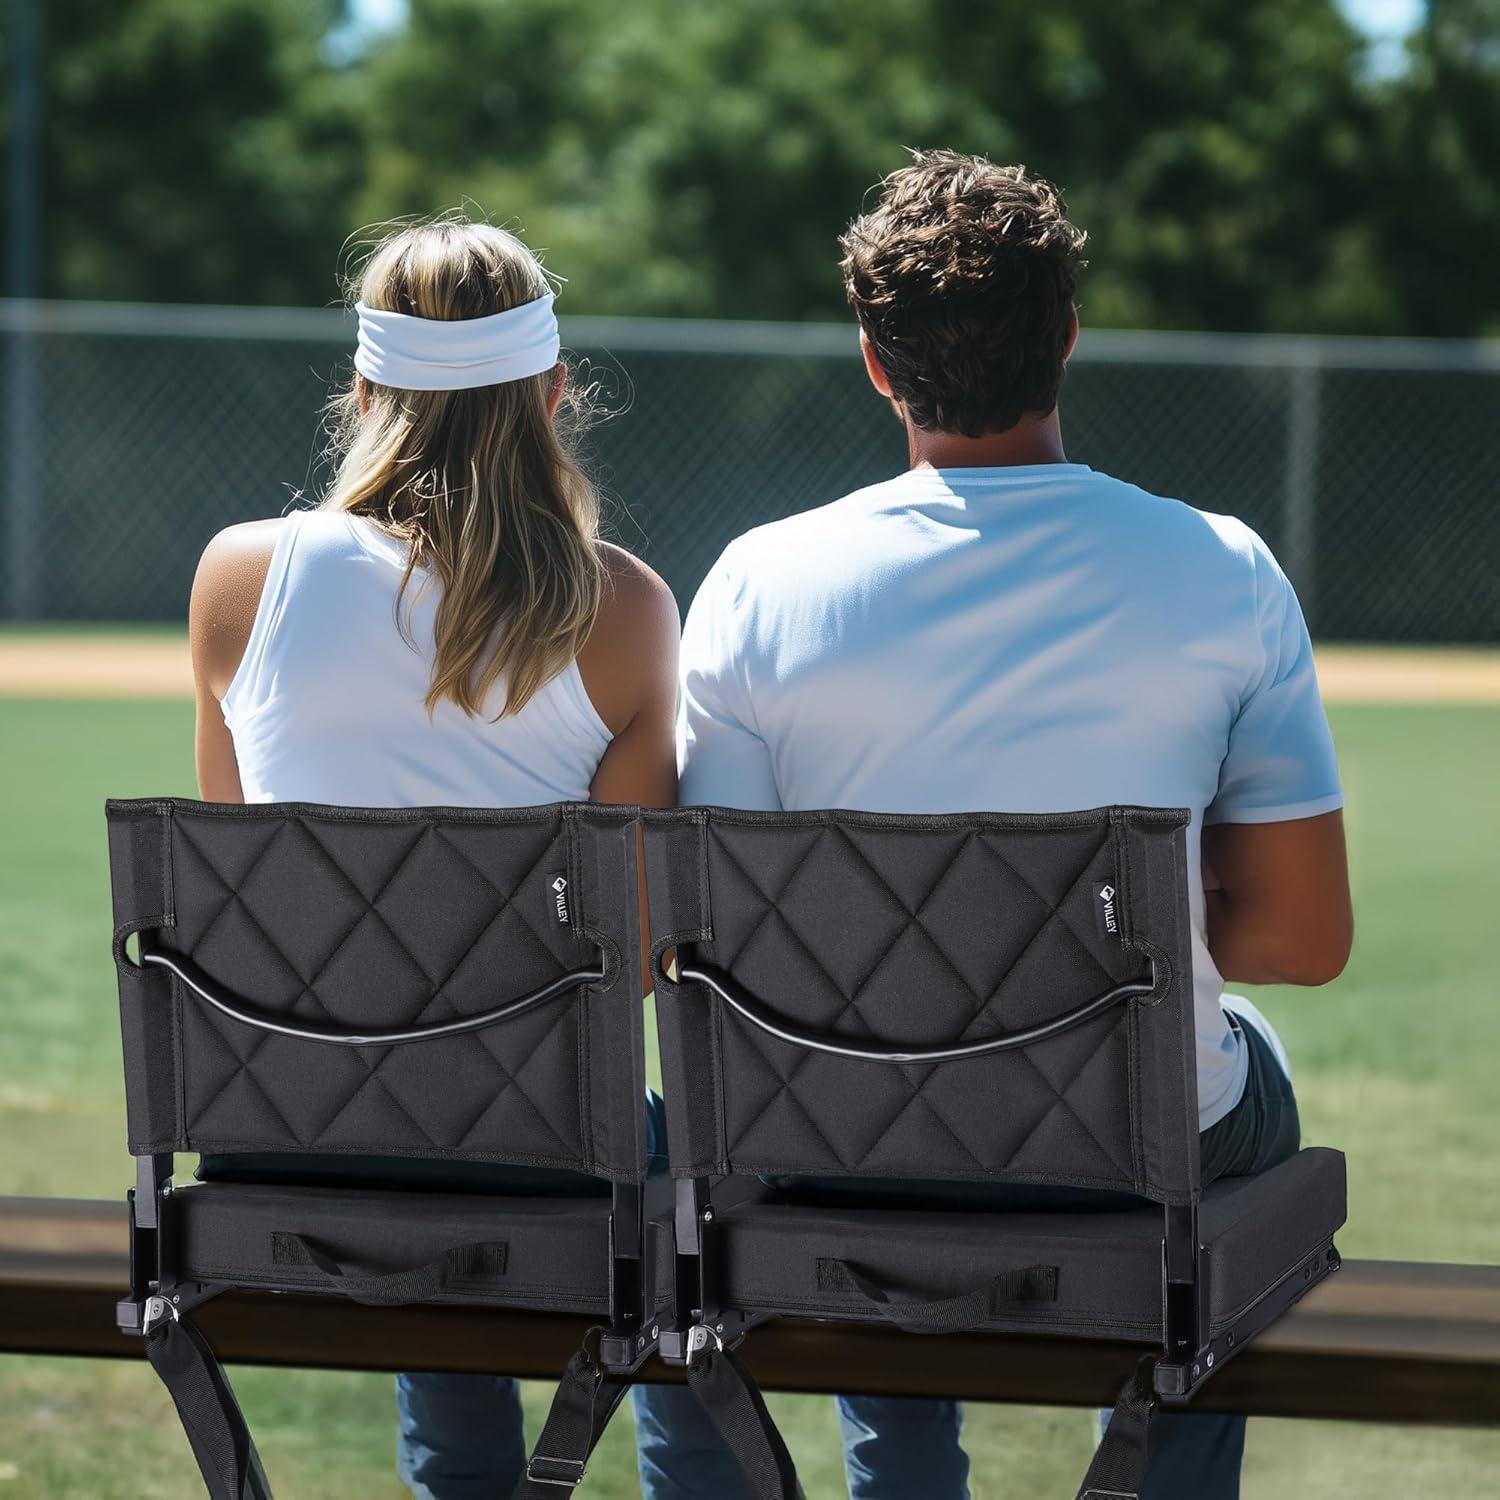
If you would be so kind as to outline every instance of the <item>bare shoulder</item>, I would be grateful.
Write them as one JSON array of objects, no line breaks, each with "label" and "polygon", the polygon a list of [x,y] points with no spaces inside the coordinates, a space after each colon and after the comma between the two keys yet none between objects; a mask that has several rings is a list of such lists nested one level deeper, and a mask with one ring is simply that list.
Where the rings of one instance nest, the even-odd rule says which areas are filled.
[{"label": "bare shoulder", "polygon": [[205,549],[205,555],[241,555],[274,548],[275,542],[289,520],[285,515],[269,518],[231,524],[215,534]]},{"label": "bare shoulder", "polygon": [[668,585],[649,565],[625,549],[613,543],[599,542],[598,548],[605,581],[606,601],[658,612],[668,606],[675,611],[677,602]]},{"label": "bare shoulder", "polygon": [[218,697],[227,689],[247,646],[277,540],[287,523],[283,517],[237,524],[220,531],[210,540],[200,559],[193,586],[189,612],[190,643],[197,682]]},{"label": "bare shoulder", "polygon": [[675,598],[667,584],[646,564],[622,548],[608,543],[598,544],[604,580],[599,610],[593,630],[579,655],[579,667],[587,689],[600,714],[614,732],[619,733],[649,701],[675,695],[680,616]]},{"label": "bare shoulder", "polygon": [[627,635],[635,646],[675,639],[680,632],[680,616],[675,596],[662,578],[644,562],[621,547],[608,543],[599,543],[599,549],[604,578],[599,619],[594,635]]}]

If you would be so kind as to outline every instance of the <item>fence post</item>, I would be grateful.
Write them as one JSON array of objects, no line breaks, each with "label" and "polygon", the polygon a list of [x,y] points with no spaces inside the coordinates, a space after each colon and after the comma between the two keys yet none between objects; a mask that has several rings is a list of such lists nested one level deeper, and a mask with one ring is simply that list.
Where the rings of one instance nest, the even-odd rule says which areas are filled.
[{"label": "fence post", "polygon": [[1310,631],[1316,630],[1317,598],[1317,495],[1323,371],[1316,351],[1310,348],[1289,367],[1287,446],[1282,515],[1282,562],[1295,587]]},{"label": "fence post", "polygon": [[14,619],[25,620],[40,616],[42,595],[41,580],[42,556],[37,529],[40,506],[36,332],[22,325],[10,331],[4,427],[6,448],[7,496],[5,535],[6,563],[5,613]]},{"label": "fence post", "polygon": [[[37,331],[24,304],[20,320],[10,327],[3,436],[6,444],[7,498],[4,541],[7,556],[5,610],[12,618],[27,619],[40,614],[39,465]],[[37,297],[40,260],[40,199],[41,53],[36,0],[10,0],[10,132],[7,293],[17,300]]]}]

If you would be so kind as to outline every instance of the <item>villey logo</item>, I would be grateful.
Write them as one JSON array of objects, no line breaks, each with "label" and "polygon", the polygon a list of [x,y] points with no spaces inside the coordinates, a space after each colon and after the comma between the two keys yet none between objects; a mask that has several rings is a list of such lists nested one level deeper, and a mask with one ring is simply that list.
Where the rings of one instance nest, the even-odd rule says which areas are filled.
[{"label": "villey logo", "polygon": [[550,883],[550,887],[554,894],[556,920],[561,925],[570,925],[570,915],[567,896],[568,883],[565,875],[559,874]]},{"label": "villey logo", "polygon": [[1094,887],[1094,892],[1096,899],[1096,923],[1101,936],[1118,936],[1118,918],[1115,903],[1116,890],[1111,884],[1101,884]]}]

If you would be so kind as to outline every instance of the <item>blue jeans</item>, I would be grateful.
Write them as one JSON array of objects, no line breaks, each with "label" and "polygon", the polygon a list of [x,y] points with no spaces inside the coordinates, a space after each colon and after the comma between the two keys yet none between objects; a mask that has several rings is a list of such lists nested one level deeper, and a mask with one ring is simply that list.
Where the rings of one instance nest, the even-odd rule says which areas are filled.
[{"label": "blue jeans", "polygon": [[[397,1458],[399,1478],[417,1500],[508,1500],[524,1474],[527,1456],[518,1383],[510,1377],[460,1374],[398,1374],[396,1382],[398,1418]],[[540,1195],[578,1196],[608,1189],[599,1180],[560,1170],[485,1168],[489,1181],[502,1191],[511,1180],[523,1191]],[[660,1097],[647,1092],[648,1172],[666,1171],[664,1109]]]},{"label": "blue jeans", "polygon": [[397,1375],[398,1436],[397,1453],[399,1478],[418,1500],[495,1500],[512,1495],[524,1472],[527,1458],[518,1383],[509,1377],[457,1374],[423,1373]]},{"label": "blue jeans", "polygon": [[[850,1500],[968,1500],[969,1461],[961,1445],[962,1410],[957,1402],[906,1398],[837,1397]],[[1200,1137],[1202,1181],[1266,1171],[1299,1149],[1300,1125],[1284,1052],[1265,1018],[1249,1002],[1227,995],[1223,1001],[1232,1025],[1247,1041],[1248,1073],[1244,1097],[1234,1110]],[[643,1500],[753,1500],[734,1461],[692,1395],[682,1388],[644,1386],[632,1391],[639,1445]],[[1153,1423],[1152,1460],[1141,1500],[1237,1500],[1245,1434],[1245,1418],[1192,1412],[1159,1415]],[[945,1189],[924,1185],[924,1197],[942,1196],[964,1206],[999,1207],[1033,1206],[1044,1193],[1046,1207],[1100,1208],[1102,1198],[1062,1189],[976,1189],[968,1184]],[[849,1181],[818,1184],[828,1197],[852,1190],[867,1197],[877,1183]],[[1111,1413],[1099,1413],[1100,1432]]]},{"label": "blue jeans", "polygon": [[[944,1500],[967,1495],[968,1460],[960,1445],[961,1409],[956,1402],[901,1398],[837,1397],[850,1495],[857,1500],[873,1497],[888,1500]],[[631,1392],[636,1424],[643,1500],[758,1500],[747,1487],[742,1472],[691,1392],[682,1386],[635,1386]]]}]

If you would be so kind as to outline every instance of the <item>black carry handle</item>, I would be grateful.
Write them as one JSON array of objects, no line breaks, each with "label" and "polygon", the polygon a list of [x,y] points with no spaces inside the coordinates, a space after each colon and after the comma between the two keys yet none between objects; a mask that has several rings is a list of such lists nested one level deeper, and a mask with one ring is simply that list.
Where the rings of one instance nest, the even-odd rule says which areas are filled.
[{"label": "black carry handle", "polygon": [[730,976],[699,964],[686,955],[680,953],[678,981],[702,984],[745,1020],[783,1042],[850,1059],[891,1064],[938,1063],[979,1057],[1023,1048],[1079,1026],[1124,1000],[1151,995],[1158,987],[1157,964],[1153,957],[1151,979],[1128,982],[1113,988],[1048,1021],[1038,1025],[975,1042],[928,1048],[911,1048],[888,1046],[861,1046],[827,1035],[807,1031],[785,1022],[740,988]]},{"label": "black carry handle", "polygon": [[580,985],[600,982],[607,976],[604,967],[572,971],[504,1005],[477,1014],[411,1028],[386,1028],[362,1032],[340,1027],[295,1023],[260,1013],[221,991],[186,959],[147,948],[142,934],[140,964],[160,966],[174,974],[192,993],[223,1014],[244,1025],[301,1040],[350,1047],[393,1045],[425,1041],[475,1032],[519,1016]]},{"label": "black carry handle", "polygon": [[432,1260],[415,1267],[389,1272],[364,1272],[353,1269],[330,1252],[299,1233],[275,1231],[271,1235],[273,1260],[279,1264],[310,1265],[322,1275],[329,1289],[369,1306],[398,1306],[428,1301],[446,1288],[452,1277],[504,1274],[507,1255],[507,1242],[494,1242],[451,1248]]},{"label": "black carry handle", "polygon": [[1057,1267],[1040,1264],[1001,1272],[967,1293],[936,1299],[898,1299],[864,1272],[845,1260],[819,1258],[815,1266],[819,1289],[851,1291],[859,1294],[867,1311],[907,1332],[937,1334],[970,1331],[983,1326],[1008,1304],[1056,1301]]}]

